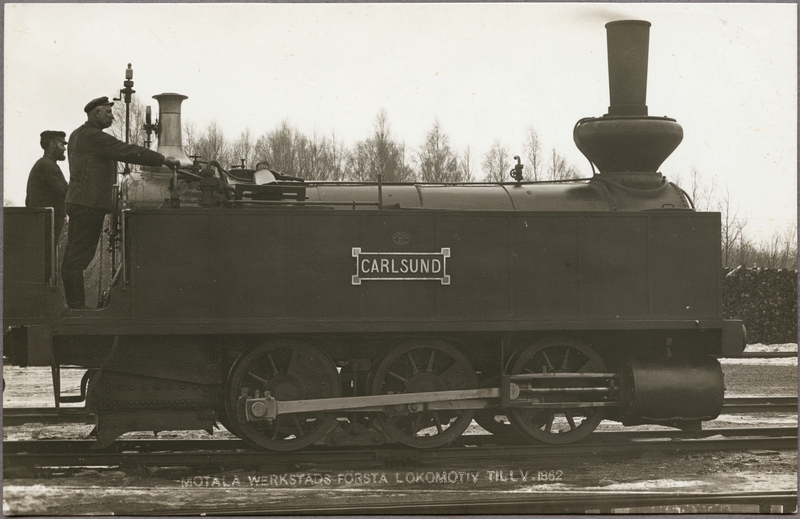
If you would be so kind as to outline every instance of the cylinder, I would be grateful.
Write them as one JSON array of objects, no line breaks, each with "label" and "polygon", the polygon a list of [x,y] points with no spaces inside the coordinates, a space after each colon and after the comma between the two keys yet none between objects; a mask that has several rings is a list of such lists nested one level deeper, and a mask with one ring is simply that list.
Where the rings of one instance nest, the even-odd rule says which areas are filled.
[{"label": "cylinder", "polygon": [[622,372],[621,383],[621,404],[625,425],[648,423],[673,425],[688,421],[703,420],[711,420],[717,417],[722,409],[724,397],[724,383],[722,369],[717,359],[709,357],[687,358],[629,359]]},{"label": "cylinder", "polygon": [[607,115],[614,116],[647,116],[646,95],[648,64],[649,36],[650,22],[638,20],[621,20],[606,23],[607,36],[610,103]]},{"label": "cylinder", "polygon": [[188,158],[183,149],[182,143],[181,102],[189,97],[175,93],[163,93],[152,97],[159,102],[159,114],[160,130],[157,151],[165,156],[170,156],[180,161],[181,167],[188,167],[192,165],[192,161]]}]

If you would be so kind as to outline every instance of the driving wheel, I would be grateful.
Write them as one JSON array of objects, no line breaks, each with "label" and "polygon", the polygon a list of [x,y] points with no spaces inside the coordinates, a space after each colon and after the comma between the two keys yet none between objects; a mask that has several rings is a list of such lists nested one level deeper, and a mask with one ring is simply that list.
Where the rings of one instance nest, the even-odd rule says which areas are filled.
[{"label": "driving wheel", "polygon": [[[531,388],[554,389],[552,393],[544,392],[539,394],[539,402],[553,404],[552,408],[508,408],[509,417],[513,426],[523,434],[536,440],[552,444],[566,444],[580,440],[592,432],[599,424],[605,416],[605,407],[591,407],[592,393],[572,392],[559,393],[557,388],[577,388],[593,386],[596,382],[565,378],[531,379]],[[512,375],[527,373],[600,373],[606,371],[606,366],[595,350],[583,342],[569,338],[549,338],[535,343],[523,349],[519,354],[511,370]],[[572,402],[581,406],[569,407]]]},{"label": "driving wheel", "polygon": [[[477,377],[465,356],[450,344],[440,341],[413,341],[404,343],[390,351],[377,365],[370,377],[369,391],[374,395],[476,389]],[[431,448],[444,445],[458,438],[470,424],[474,414],[474,410],[428,410],[424,404],[419,404],[418,411],[414,411],[414,404],[395,406],[377,414],[378,421],[387,433],[401,443],[416,448]]]},{"label": "driving wheel", "polygon": [[335,413],[316,412],[306,413],[280,414],[272,421],[243,421],[236,407],[244,387],[251,396],[257,390],[263,395],[268,390],[272,397],[279,401],[331,398],[342,396],[337,369],[329,356],[316,347],[301,342],[278,342],[255,347],[243,353],[232,366],[226,385],[225,404],[228,420],[235,434],[257,448],[281,451],[300,449],[313,443],[325,434],[336,419]]}]

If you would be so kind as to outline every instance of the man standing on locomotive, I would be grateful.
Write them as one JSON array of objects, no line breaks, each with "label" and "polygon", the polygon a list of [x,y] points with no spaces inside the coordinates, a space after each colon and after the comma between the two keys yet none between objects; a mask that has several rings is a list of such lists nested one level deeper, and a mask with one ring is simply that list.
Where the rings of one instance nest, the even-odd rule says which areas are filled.
[{"label": "man standing on locomotive", "polygon": [[66,213],[69,217],[67,245],[62,266],[66,303],[72,309],[85,308],[84,271],[92,261],[102,230],[105,215],[113,211],[112,189],[117,177],[117,161],[156,167],[164,165],[173,168],[179,166],[179,161],[140,146],[127,144],[104,132],[113,123],[112,102],[106,97],[100,97],[89,102],[84,109],[88,120],[70,135],[68,145],[70,180],[66,198]]},{"label": "man standing on locomotive", "polygon": [[59,131],[45,131],[40,134],[40,145],[44,151],[44,155],[35,163],[30,172],[27,184],[25,206],[30,207],[52,207],[54,211],[54,235],[57,244],[64,223],[65,215],[65,198],[68,188],[68,184],[57,162],[65,160],[66,133]]}]

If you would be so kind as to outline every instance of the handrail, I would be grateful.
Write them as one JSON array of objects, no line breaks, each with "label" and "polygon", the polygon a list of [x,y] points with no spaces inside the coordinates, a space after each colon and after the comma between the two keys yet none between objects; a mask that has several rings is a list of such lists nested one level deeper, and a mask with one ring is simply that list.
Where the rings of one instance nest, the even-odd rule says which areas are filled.
[{"label": "handrail", "polygon": [[51,272],[48,286],[54,287],[58,287],[57,276],[57,263],[58,259],[57,250],[57,245],[55,233],[55,212],[53,207],[45,207],[46,211],[48,211],[50,215],[50,239],[51,249],[50,253],[51,259]]},{"label": "handrail", "polygon": [[230,200],[225,202],[226,204],[247,205],[276,205],[280,206],[287,205],[312,206],[380,206],[379,202],[338,201],[300,201],[290,200]]},{"label": "handrail", "polygon": [[122,287],[127,287],[129,282],[128,278],[127,263],[127,238],[126,213],[130,213],[132,209],[123,209],[121,213],[121,243],[120,247],[121,251],[121,255],[122,283]]}]

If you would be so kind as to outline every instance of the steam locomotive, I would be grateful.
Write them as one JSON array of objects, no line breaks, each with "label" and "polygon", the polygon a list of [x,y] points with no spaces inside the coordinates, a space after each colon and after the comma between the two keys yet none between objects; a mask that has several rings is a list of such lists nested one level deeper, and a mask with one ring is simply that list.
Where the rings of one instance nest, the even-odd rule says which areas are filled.
[{"label": "steam locomotive", "polygon": [[[592,164],[592,178],[572,181],[525,182],[516,166],[512,182],[442,184],[305,181],[263,167],[226,170],[219,164],[186,157],[181,143],[181,94],[159,94],[159,121],[146,123],[158,133],[160,153],[181,159],[179,170],[149,168],[123,177],[109,231],[112,278],[97,310],[69,310],[59,287],[51,208],[5,208],[4,309],[5,354],[15,366],[52,366],[55,403],[83,401],[96,416],[96,447],[104,447],[129,431],[208,430],[220,423],[256,448],[286,451],[313,445],[352,446],[398,443],[417,448],[440,447],[458,438],[474,420],[493,434],[510,433],[553,444],[573,443],[591,433],[603,419],[693,429],[720,414],[725,386],[718,357],[741,357],[747,335],[741,322],[721,318],[720,214],[696,212],[688,195],[657,171],[683,138],[682,128],[673,118],[648,116],[645,95],[650,22],[626,20],[606,24],[611,102],[606,115],[577,121],[573,140]],[[86,368],[78,397],[61,394],[61,368]]]}]

